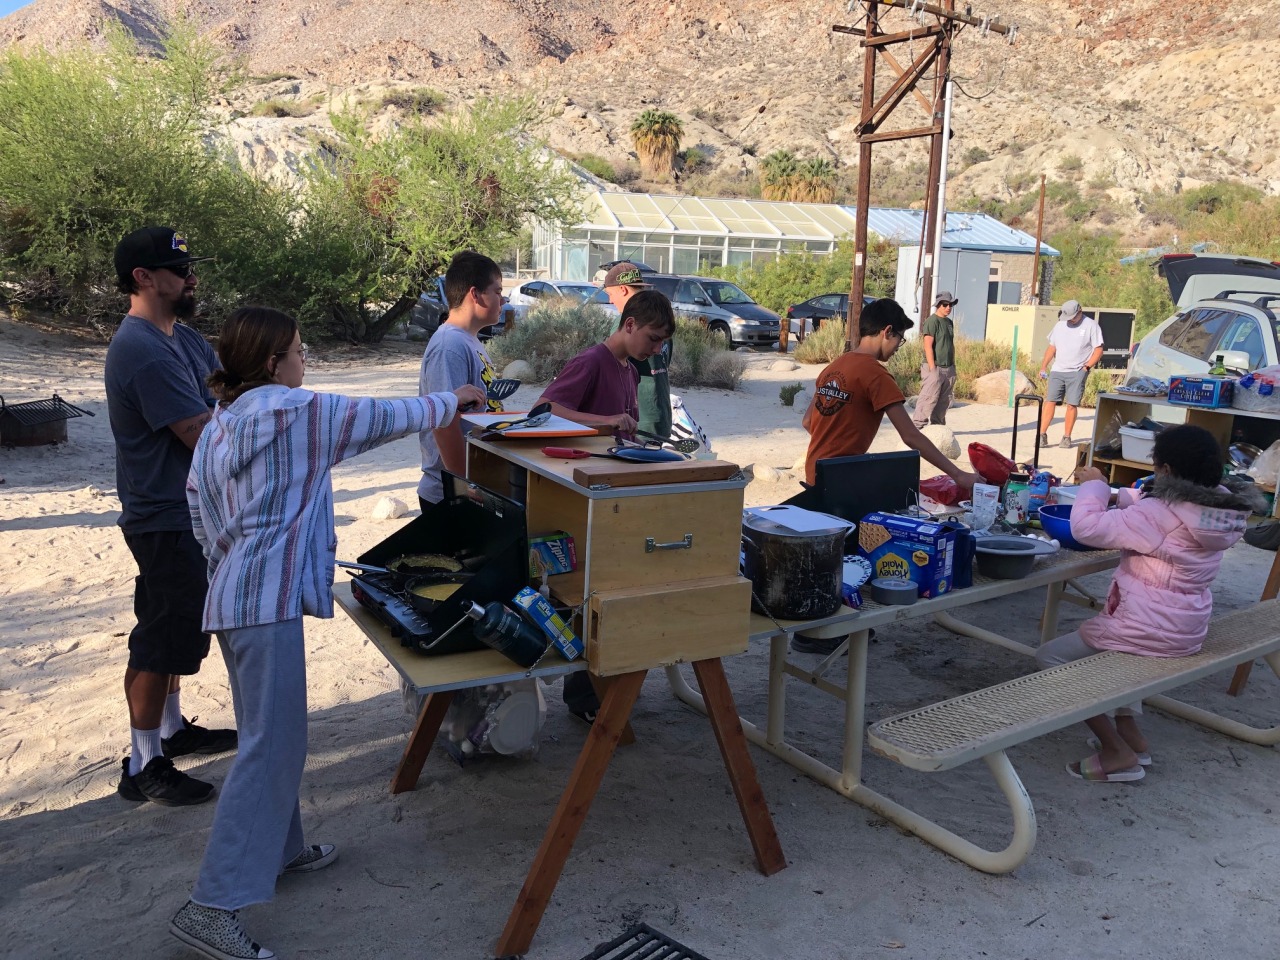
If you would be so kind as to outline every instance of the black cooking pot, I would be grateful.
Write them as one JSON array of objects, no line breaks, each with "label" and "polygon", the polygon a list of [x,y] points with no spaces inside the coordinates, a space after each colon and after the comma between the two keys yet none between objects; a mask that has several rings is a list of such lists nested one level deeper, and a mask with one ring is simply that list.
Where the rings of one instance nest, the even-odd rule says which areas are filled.
[{"label": "black cooking pot", "polygon": [[847,522],[831,516],[831,527],[803,533],[795,532],[759,515],[748,512],[743,517],[744,574],[752,583],[752,609],[778,619],[807,620],[830,615],[840,607],[845,537],[851,528]]}]

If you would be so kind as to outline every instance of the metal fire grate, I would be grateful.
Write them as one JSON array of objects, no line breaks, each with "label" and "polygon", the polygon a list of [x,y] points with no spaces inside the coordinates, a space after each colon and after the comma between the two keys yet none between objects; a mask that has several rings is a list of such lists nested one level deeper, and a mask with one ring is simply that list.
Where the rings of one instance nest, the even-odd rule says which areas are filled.
[{"label": "metal fire grate", "polygon": [[92,412],[78,408],[66,402],[55,393],[51,399],[30,401],[17,404],[5,404],[3,397],[0,397],[0,418],[11,417],[21,425],[28,427],[75,418],[85,415],[94,416]]},{"label": "metal fire grate", "polygon": [[581,960],[708,960],[704,957],[645,924],[640,924],[631,928],[621,936],[614,940],[599,946]]}]

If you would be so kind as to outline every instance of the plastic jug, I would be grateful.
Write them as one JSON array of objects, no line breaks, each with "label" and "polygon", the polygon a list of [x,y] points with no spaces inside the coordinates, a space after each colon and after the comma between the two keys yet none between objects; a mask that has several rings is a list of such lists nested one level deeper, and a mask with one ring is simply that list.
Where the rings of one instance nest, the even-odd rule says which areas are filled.
[{"label": "plastic jug", "polygon": [[484,606],[472,603],[466,614],[477,621],[473,628],[476,638],[525,668],[531,667],[541,658],[548,644],[548,639],[541,631],[527,623],[516,613],[508,609],[499,602],[493,601]]}]

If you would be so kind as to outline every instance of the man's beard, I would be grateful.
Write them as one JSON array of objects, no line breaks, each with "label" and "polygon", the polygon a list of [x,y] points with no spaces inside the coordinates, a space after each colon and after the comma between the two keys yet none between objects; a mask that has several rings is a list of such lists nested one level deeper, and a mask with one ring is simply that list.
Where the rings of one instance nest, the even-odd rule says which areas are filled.
[{"label": "man's beard", "polygon": [[175,316],[180,319],[190,319],[195,315],[197,306],[196,300],[193,291],[185,290],[179,296],[173,305],[173,311]]}]

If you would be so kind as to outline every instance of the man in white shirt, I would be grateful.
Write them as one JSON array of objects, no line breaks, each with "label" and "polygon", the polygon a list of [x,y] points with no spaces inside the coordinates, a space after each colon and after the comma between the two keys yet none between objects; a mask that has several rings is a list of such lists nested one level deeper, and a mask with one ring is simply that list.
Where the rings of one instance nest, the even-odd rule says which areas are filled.
[{"label": "man in white shirt", "polygon": [[1074,445],[1071,437],[1089,373],[1101,358],[1103,351],[1103,337],[1097,322],[1084,314],[1079,301],[1069,299],[1060,309],[1058,322],[1049,335],[1049,343],[1039,373],[1040,380],[1048,379],[1044,407],[1039,427],[1041,446],[1048,444],[1047,429],[1053,419],[1057,403],[1065,400],[1064,435],[1058,447],[1069,448]]}]

